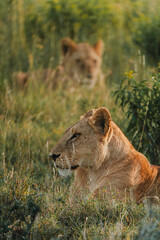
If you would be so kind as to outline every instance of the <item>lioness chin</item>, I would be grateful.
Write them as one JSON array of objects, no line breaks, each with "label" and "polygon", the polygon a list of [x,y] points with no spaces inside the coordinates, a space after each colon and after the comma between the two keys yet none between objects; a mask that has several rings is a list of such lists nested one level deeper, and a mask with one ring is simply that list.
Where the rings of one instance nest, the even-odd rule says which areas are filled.
[{"label": "lioness chin", "polygon": [[91,110],[81,117],[81,119],[67,130],[57,144],[51,151],[50,154],[56,166],[62,175],[65,175],[71,172],[74,172],[75,176],[71,192],[72,199],[90,194],[103,197],[104,193],[108,200],[112,198],[112,193],[117,200],[123,200],[130,199],[139,202],[146,197],[150,198],[152,201],[157,197],[158,200],[160,196],[160,167],[153,165],[151,165],[144,155],[136,151],[130,142],[115,123],[112,120],[109,111],[103,107]]}]

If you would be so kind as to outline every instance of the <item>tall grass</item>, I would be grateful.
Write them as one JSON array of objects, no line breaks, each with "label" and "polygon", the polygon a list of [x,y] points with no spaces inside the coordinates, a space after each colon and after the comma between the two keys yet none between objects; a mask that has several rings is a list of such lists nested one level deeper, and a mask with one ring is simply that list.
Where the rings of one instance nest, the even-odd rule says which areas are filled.
[{"label": "tall grass", "polygon": [[19,91],[15,88],[11,89],[7,83],[0,95],[0,157],[0,207],[1,216],[0,221],[0,238],[3,239],[91,239],[134,239],[144,234],[142,230],[147,228],[148,221],[152,221],[154,227],[148,230],[148,236],[158,236],[159,232],[159,208],[150,215],[146,215],[149,209],[141,205],[137,205],[134,203],[109,202],[91,198],[86,201],[82,200],[74,206],[70,206],[68,199],[70,186],[73,180],[73,176],[66,179],[61,178],[53,167],[53,163],[48,157],[49,151],[67,128],[79,119],[80,115],[85,113],[87,110],[101,106],[105,106],[111,111],[112,117],[123,130],[124,127],[125,117],[121,111],[115,104],[110,88],[106,86],[106,89],[97,88],[90,91],[82,87],[70,93],[70,89],[62,90],[61,88],[54,91],[43,85],[36,84],[23,91]]},{"label": "tall grass", "polygon": [[[32,0],[8,0],[0,2],[0,72],[5,78],[9,78],[12,73],[20,70],[25,71],[29,71],[40,68],[53,68],[58,64],[60,55],[59,42],[62,37],[67,36],[71,37],[76,41],[88,41],[93,44],[101,37],[105,43],[105,49],[103,65],[103,70],[106,75],[110,73],[106,81],[111,82],[119,82],[124,72],[131,69],[137,70],[139,54],[146,54],[146,60],[149,64],[151,58],[156,66],[159,59],[159,36],[160,32],[158,27],[159,21],[159,15],[160,7],[157,0],[149,1],[140,0],[132,1],[128,0],[122,1],[115,0],[111,2],[103,0],[98,1],[92,0],[88,2],[87,0],[79,1],[72,0],[68,1],[62,0],[40,1]],[[151,50],[154,46],[154,51]]]},{"label": "tall grass", "polygon": [[[70,186],[74,178],[61,179],[48,156],[49,151],[69,126],[79,120],[80,116],[90,109],[102,106],[106,107],[110,110],[113,119],[124,132],[129,121],[121,110],[115,103],[112,93],[117,87],[123,73],[131,69],[142,73],[145,69],[151,69],[143,61],[143,54],[147,54],[141,48],[135,40],[137,24],[143,22],[146,16],[157,16],[158,2],[146,0],[134,1],[96,1],[92,0],[74,1],[55,0],[49,1],[21,0],[0,1],[0,239],[133,239],[159,239],[159,216],[160,212],[159,208],[149,210],[144,206],[133,203],[110,203],[91,198],[86,201],[80,201],[76,206],[71,207],[68,200]],[[103,57],[103,70],[106,75],[110,74],[106,80],[105,89],[98,87],[90,91],[82,87],[75,90],[57,88],[53,91],[44,85],[35,82],[21,92],[11,85],[12,79],[12,73],[19,70],[24,71],[30,71],[40,68],[53,68],[59,63],[59,40],[64,36],[73,37],[75,41],[88,41],[93,44],[99,38],[103,38],[105,45],[105,53]],[[145,38],[142,43],[149,41]]]}]

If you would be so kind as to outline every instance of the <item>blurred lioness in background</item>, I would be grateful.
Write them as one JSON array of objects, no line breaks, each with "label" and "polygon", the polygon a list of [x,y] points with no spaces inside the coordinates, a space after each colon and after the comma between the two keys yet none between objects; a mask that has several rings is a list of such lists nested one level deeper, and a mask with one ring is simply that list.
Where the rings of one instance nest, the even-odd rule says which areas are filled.
[{"label": "blurred lioness in background", "polygon": [[101,71],[101,66],[103,50],[104,50],[104,45],[102,40],[99,40],[96,44],[92,46],[88,43],[79,43],[77,44],[69,38],[63,38],[61,42],[61,47],[63,59],[62,65],[64,69],[65,74],[75,82],[81,85],[85,85],[89,88],[90,88],[94,87],[98,80],[99,81],[103,81],[103,75]]},{"label": "blurred lioness in background", "polygon": [[80,43],[76,44],[74,41],[69,38],[63,38],[61,41],[61,56],[62,62],[55,70],[50,69],[38,70],[29,73],[19,72],[13,74],[13,79],[17,85],[21,88],[24,88],[28,84],[29,80],[34,81],[39,81],[44,82],[48,85],[53,88],[57,86],[57,84],[61,84],[65,83],[65,85],[69,83],[69,85],[73,86],[83,85],[90,89],[94,87],[97,82],[103,83],[103,75],[101,69],[102,56],[104,48],[103,40],[99,40],[96,44],[92,46],[88,43]]}]

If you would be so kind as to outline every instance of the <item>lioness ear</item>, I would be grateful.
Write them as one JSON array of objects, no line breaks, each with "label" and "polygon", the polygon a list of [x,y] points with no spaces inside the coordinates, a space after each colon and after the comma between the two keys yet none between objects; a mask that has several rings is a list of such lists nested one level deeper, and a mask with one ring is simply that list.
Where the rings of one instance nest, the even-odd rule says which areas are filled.
[{"label": "lioness ear", "polygon": [[99,39],[101,40],[98,40],[98,41],[93,47],[96,53],[100,56],[102,56],[104,49],[104,44],[103,40]]},{"label": "lioness ear", "polygon": [[106,108],[102,107],[101,107],[97,109],[96,109],[93,114],[88,120],[88,122],[90,125],[95,131],[96,132],[104,135],[104,137],[107,133],[110,125],[111,120],[111,116],[109,112]]},{"label": "lioness ear", "polygon": [[61,48],[63,56],[65,56],[67,54],[72,54],[77,48],[77,46],[74,42],[74,41],[69,38],[63,38],[61,41]]}]

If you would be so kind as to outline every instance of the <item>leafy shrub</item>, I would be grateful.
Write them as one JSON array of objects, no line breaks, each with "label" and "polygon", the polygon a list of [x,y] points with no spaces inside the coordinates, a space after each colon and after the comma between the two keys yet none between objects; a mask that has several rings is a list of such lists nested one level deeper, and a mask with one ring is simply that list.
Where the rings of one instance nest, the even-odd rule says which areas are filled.
[{"label": "leafy shrub", "polygon": [[151,79],[145,80],[137,83],[131,70],[126,76],[122,82],[119,90],[115,90],[116,101],[120,100],[120,105],[123,110],[126,106],[127,115],[129,122],[128,127],[126,131],[129,138],[132,139],[133,144],[138,150],[143,152],[144,154],[148,156],[152,163],[156,164],[160,163],[160,143],[159,145],[160,139],[160,100],[160,74],[154,74]]},{"label": "leafy shrub", "polygon": [[139,46],[142,51],[142,53],[146,55],[146,57],[147,63],[156,65],[160,60],[160,20],[159,16],[153,15],[151,17],[145,18],[138,20],[137,24],[133,38],[134,42]]},{"label": "leafy shrub", "polygon": [[50,30],[54,31],[60,36],[69,36],[74,39],[75,38],[81,39],[85,37],[87,39],[91,37],[97,37],[103,33],[103,26],[105,29],[106,24],[109,20],[109,13],[108,4],[106,1],[102,0],[98,2],[94,0],[89,1],[89,2],[85,0],[79,1],[72,0],[68,2],[64,0],[55,1],[57,0],[53,0],[48,2],[46,14],[47,20],[49,24]]}]

